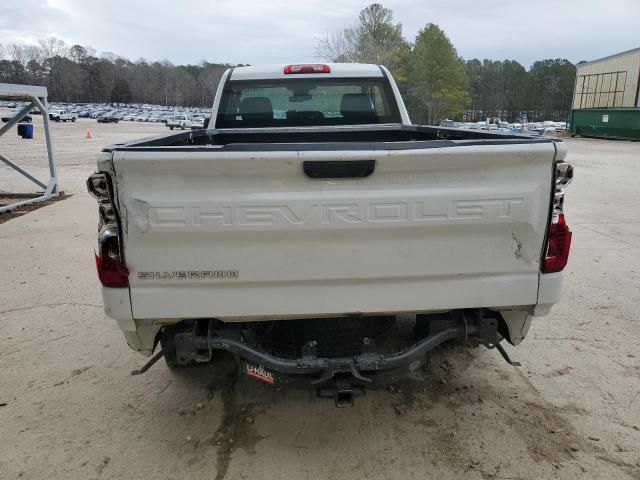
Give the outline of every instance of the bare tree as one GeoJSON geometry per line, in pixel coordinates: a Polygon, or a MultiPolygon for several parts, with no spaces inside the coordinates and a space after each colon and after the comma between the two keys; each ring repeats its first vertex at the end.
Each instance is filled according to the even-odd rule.
{"type": "Polygon", "coordinates": [[[10,59],[23,65],[25,65],[26,61],[25,51],[25,47],[22,45],[12,43],[7,46],[7,51],[10,59]]]}
{"type": "Polygon", "coordinates": [[[59,39],[55,37],[47,37],[46,39],[42,39],[38,41],[44,58],[52,58],[58,56],[62,57],[66,56],[68,50],[66,45],[64,41],[59,39]]]}
{"type": "Polygon", "coordinates": [[[112,52],[108,51],[100,53],[100,58],[108,61],[112,63],[114,63],[118,60],[123,58],[122,57],[112,52]]]}
{"type": "Polygon", "coordinates": [[[85,61],[88,55],[86,48],[80,45],[76,44],[69,48],[68,55],[69,59],[77,63],[81,63],[85,61]]]}
{"type": "Polygon", "coordinates": [[[41,48],[35,45],[28,45],[24,47],[24,55],[26,64],[33,61],[34,62],[40,63],[45,59],[43,52],[41,48]]]}
{"type": "Polygon", "coordinates": [[[352,60],[356,55],[355,46],[351,40],[353,36],[350,28],[344,31],[330,34],[328,33],[321,39],[315,49],[315,57],[323,59],[330,62],[344,62],[346,63],[356,61],[352,60]]]}

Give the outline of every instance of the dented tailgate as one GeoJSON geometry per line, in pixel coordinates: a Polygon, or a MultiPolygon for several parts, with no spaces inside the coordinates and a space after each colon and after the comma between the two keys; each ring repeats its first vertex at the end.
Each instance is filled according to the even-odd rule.
{"type": "Polygon", "coordinates": [[[462,141],[459,147],[376,150],[300,150],[248,152],[209,148],[127,151],[114,150],[112,158],[134,318],[166,319],[212,317],[234,320],[355,313],[410,312],[471,307],[503,307],[536,304],[541,253],[548,221],[555,149],[551,142],[464,146],[462,141]],[[373,161],[372,173],[358,178],[311,178],[304,173],[305,162],[348,162],[373,161]]]}

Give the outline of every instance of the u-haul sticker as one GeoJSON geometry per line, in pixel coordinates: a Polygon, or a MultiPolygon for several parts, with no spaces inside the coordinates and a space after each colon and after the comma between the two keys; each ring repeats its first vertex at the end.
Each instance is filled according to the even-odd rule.
{"type": "Polygon", "coordinates": [[[274,378],[273,374],[268,371],[260,365],[253,365],[247,363],[245,372],[247,375],[269,384],[274,384],[274,378]]]}

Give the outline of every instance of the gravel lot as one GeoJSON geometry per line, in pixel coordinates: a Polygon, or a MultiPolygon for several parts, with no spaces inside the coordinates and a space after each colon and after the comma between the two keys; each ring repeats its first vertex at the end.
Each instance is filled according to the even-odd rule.
{"type": "MultiPolygon", "coordinates": [[[[506,347],[522,367],[509,367],[495,351],[442,349],[435,353],[429,372],[403,385],[399,391],[370,393],[350,409],[339,409],[307,392],[267,390],[249,378],[230,388],[222,367],[202,367],[176,375],[160,363],[143,376],[133,377],[128,374],[144,360],[129,349],[114,322],[104,315],[92,255],[95,242],[96,210],[94,202],[84,191],[84,179],[93,169],[97,151],[107,143],[166,132],[162,124],[127,123],[99,125],[93,120],[53,125],[61,188],[74,196],[0,225],[0,478],[57,479],[297,478],[438,479],[640,478],[640,203],[640,143],[569,138],[569,159],[576,167],[576,181],[569,187],[566,211],[575,236],[563,300],[547,318],[536,319],[527,340],[518,348],[506,347]],[[84,139],[87,128],[91,129],[93,139],[84,139]]],[[[28,141],[12,135],[0,139],[0,151],[45,176],[46,164],[40,119],[35,116],[36,140],[28,141]]],[[[0,165],[0,190],[33,190],[9,169],[0,165]]]]}

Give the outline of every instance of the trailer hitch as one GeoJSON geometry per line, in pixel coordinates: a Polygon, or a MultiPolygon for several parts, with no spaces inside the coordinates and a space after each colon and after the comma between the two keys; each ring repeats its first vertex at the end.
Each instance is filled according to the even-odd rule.
{"type": "Polygon", "coordinates": [[[354,385],[350,382],[348,377],[336,377],[332,385],[323,387],[317,389],[317,396],[321,398],[333,398],[335,403],[336,407],[340,408],[353,407],[355,398],[365,395],[365,390],[363,386],[358,385],[354,385]]]}
{"type": "Polygon", "coordinates": [[[342,361],[332,361],[328,361],[328,366],[317,380],[312,381],[312,385],[320,385],[341,374],[347,374],[360,381],[368,383],[372,382],[372,380],[362,375],[352,360],[342,361]]]}

